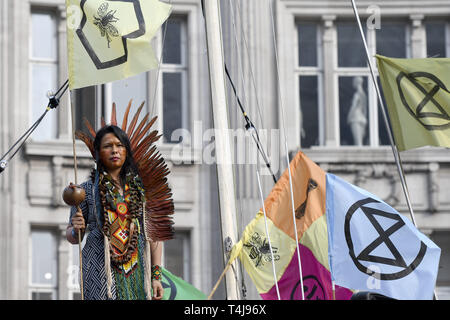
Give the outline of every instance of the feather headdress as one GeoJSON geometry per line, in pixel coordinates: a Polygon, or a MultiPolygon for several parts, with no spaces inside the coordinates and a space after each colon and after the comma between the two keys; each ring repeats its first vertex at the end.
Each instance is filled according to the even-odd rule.
{"type": "MultiPolygon", "coordinates": [[[[132,101],[131,99],[125,111],[125,113],[120,127],[116,117],[116,106],[114,102],[113,105],[110,124],[118,126],[128,135],[134,159],[144,186],[146,199],[144,215],[144,224],[147,240],[160,241],[168,240],[172,239],[174,234],[173,223],[174,206],[171,189],[168,184],[167,176],[170,172],[166,164],[164,159],[154,144],[161,136],[156,130],[150,131],[151,127],[155,123],[157,116],[148,121],[149,116],[148,112],[138,125],[138,119],[145,102],[140,105],[128,126],[128,119],[132,101]]],[[[83,119],[89,133],[88,135],[80,131],[76,131],[75,135],[86,144],[95,160],[94,140],[97,133],[87,119],[83,119]]],[[[106,125],[105,121],[102,117],[102,127],[106,125]]]]}

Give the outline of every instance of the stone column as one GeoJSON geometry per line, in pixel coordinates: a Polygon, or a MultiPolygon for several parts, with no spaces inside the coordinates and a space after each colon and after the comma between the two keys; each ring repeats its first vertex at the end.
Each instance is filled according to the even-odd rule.
{"type": "Polygon", "coordinates": [[[412,22],[411,37],[411,58],[426,58],[427,54],[426,41],[426,32],[424,24],[422,22],[424,18],[424,14],[417,14],[409,16],[412,22]]]}
{"type": "MultiPolygon", "coordinates": [[[[58,8],[58,24],[57,28],[58,32],[58,72],[57,89],[66,81],[68,77],[67,56],[67,45],[66,16],[66,9],[65,5],[60,5],[58,8]]],[[[61,98],[60,105],[57,110],[58,120],[58,138],[65,140],[72,140],[72,121],[69,89],[61,98]]]]}
{"type": "Polygon", "coordinates": [[[325,145],[331,147],[337,146],[337,132],[336,124],[339,123],[338,115],[335,103],[335,87],[334,70],[337,63],[337,39],[336,30],[334,25],[335,15],[322,15],[323,27],[323,56],[324,92],[323,90],[324,102],[324,113],[326,114],[325,121],[325,145]]]}
{"type": "Polygon", "coordinates": [[[68,300],[69,298],[68,290],[69,270],[69,263],[71,251],[71,246],[66,239],[66,225],[58,225],[58,230],[57,234],[58,238],[58,289],[57,300],[68,300]]]}
{"type": "MultiPolygon", "coordinates": [[[[10,114],[8,106],[8,93],[10,89],[10,84],[8,80],[9,67],[9,38],[8,34],[9,30],[10,16],[9,1],[1,1],[0,4],[0,156],[3,156],[9,148],[10,114]]],[[[2,209],[4,213],[0,230],[0,270],[5,271],[0,273],[0,299],[8,299],[9,280],[7,271],[9,267],[9,252],[8,247],[10,242],[9,238],[10,214],[10,177],[7,166],[5,171],[0,174],[0,203],[2,203],[2,209]]]]}

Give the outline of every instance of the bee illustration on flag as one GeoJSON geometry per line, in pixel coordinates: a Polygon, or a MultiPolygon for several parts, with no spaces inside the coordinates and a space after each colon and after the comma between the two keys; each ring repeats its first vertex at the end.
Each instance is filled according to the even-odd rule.
{"type": "Polygon", "coordinates": [[[158,63],[151,42],[156,35],[162,25],[170,16],[172,9],[172,5],[156,0],[66,0],[67,14],[67,38],[68,60],[69,86],[70,90],[101,84],[131,77],[157,67],[158,63]],[[71,16],[76,13],[80,19],[71,16]]]}
{"type": "Polygon", "coordinates": [[[117,10],[108,10],[109,4],[105,2],[101,4],[97,11],[98,17],[94,15],[94,24],[99,28],[102,37],[106,37],[108,44],[108,48],[110,48],[111,37],[118,37],[119,33],[117,28],[112,24],[120,20],[114,16],[117,10]]]}
{"type": "MultiPolygon", "coordinates": [[[[260,267],[258,266],[264,265],[264,262],[271,262],[272,258],[270,252],[270,247],[267,238],[262,239],[261,235],[256,231],[252,236],[249,241],[243,244],[244,247],[249,248],[250,252],[249,253],[250,258],[254,261],[256,267],[260,267]]],[[[280,256],[276,253],[278,252],[278,248],[272,246],[272,250],[274,261],[280,260],[280,256]]]]}

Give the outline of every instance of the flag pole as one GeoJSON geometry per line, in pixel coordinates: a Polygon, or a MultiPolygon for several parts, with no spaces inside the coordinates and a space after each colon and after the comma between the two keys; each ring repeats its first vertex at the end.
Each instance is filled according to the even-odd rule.
{"type": "MultiPolygon", "coordinates": [[[[395,160],[397,168],[399,173],[402,186],[405,196],[406,200],[409,210],[411,219],[415,227],[417,227],[417,225],[414,214],[409,194],[399,152],[397,147],[394,141],[392,132],[387,118],[386,109],[383,101],[381,95],[372,64],[368,47],[362,27],[360,19],[356,5],[355,0],[351,0],[352,5],[353,9],[358,25],[361,36],[364,46],[367,58],[367,60],[370,70],[373,83],[375,87],[378,99],[381,109],[384,121],[388,134],[389,139],[395,160]]],[[[437,301],[437,295],[435,290],[434,293],[434,297],[437,301]]]]}
{"type": "MultiPolygon", "coordinates": [[[[220,7],[218,0],[201,1],[204,9],[205,22],[209,68],[214,127],[216,136],[215,137],[219,200],[221,218],[222,236],[224,240],[231,239],[232,245],[237,244],[237,230],[236,221],[234,218],[237,211],[237,207],[235,197],[235,186],[232,162],[231,141],[229,133],[225,82],[224,59],[221,34],[220,7]]],[[[235,275],[232,270],[228,270],[225,275],[227,299],[234,300],[239,300],[241,295],[238,289],[241,278],[238,268],[235,275]]],[[[224,251],[226,251],[225,243],[224,245],[224,251]]]]}
{"type": "Polygon", "coordinates": [[[410,214],[413,223],[417,228],[417,226],[412,206],[402,165],[399,152],[393,138],[393,135],[389,123],[385,109],[384,103],[381,97],[380,89],[379,88],[370,56],[367,44],[357,9],[354,0],[351,0],[352,5],[353,9],[358,25],[364,46],[367,57],[367,61],[370,69],[372,79],[375,87],[382,113],[385,125],[388,132],[388,136],[395,160],[400,177],[401,182],[402,186],[406,199],[410,214]]]}
{"type": "MultiPolygon", "coordinates": [[[[75,133],[75,111],[74,92],[71,90],[69,90],[71,110],[71,115],[72,137],[73,158],[74,166],[74,177],[75,185],[78,185],[77,158],[76,150],[75,133]]],[[[82,249],[82,241],[81,230],[79,229],[77,234],[78,238],[79,267],[80,285],[81,300],[84,300],[83,268],[82,249]]],[[[79,205],[77,205],[77,210],[80,211],[79,205]]]]}

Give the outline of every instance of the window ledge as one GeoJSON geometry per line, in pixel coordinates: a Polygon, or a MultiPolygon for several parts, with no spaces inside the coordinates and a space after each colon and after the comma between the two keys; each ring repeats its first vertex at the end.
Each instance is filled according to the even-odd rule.
{"type": "MultiPolygon", "coordinates": [[[[24,148],[26,156],[53,157],[59,156],[60,157],[73,157],[73,147],[72,140],[56,140],[52,141],[41,142],[35,141],[30,141],[25,144],[24,148]]],[[[196,149],[190,146],[183,146],[176,144],[172,145],[168,144],[160,144],[162,145],[157,145],[157,147],[164,159],[175,164],[188,164],[201,163],[202,157],[202,149],[196,149]]],[[[91,153],[83,142],[79,140],[76,140],[75,149],[76,147],[76,153],[78,158],[92,158],[91,153]]]]}
{"type": "MultiPolygon", "coordinates": [[[[391,146],[376,147],[365,147],[351,146],[331,147],[319,146],[302,150],[305,154],[313,160],[319,163],[336,163],[349,162],[356,163],[379,162],[395,162],[394,155],[391,146]]],[[[450,162],[450,149],[433,147],[424,147],[400,152],[400,157],[402,162],[417,162],[421,163],[438,162],[450,162]]]]}
{"type": "Polygon", "coordinates": [[[179,164],[185,165],[188,164],[195,164],[202,163],[202,149],[192,147],[194,146],[175,144],[162,144],[157,146],[165,160],[166,159],[176,165],[179,164]]]}
{"type": "MultiPolygon", "coordinates": [[[[37,141],[30,141],[25,144],[24,149],[26,156],[45,156],[52,157],[54,156],[71,157],[73,156],[73,145],[72,140],[54,140],[45,142],[37,141]]],[[[80,140],[76,140],[75,146],[75,150],[78,157],[86,158],[90,158],[91,156],[90,152],[84,143],[80,140]]]]}

